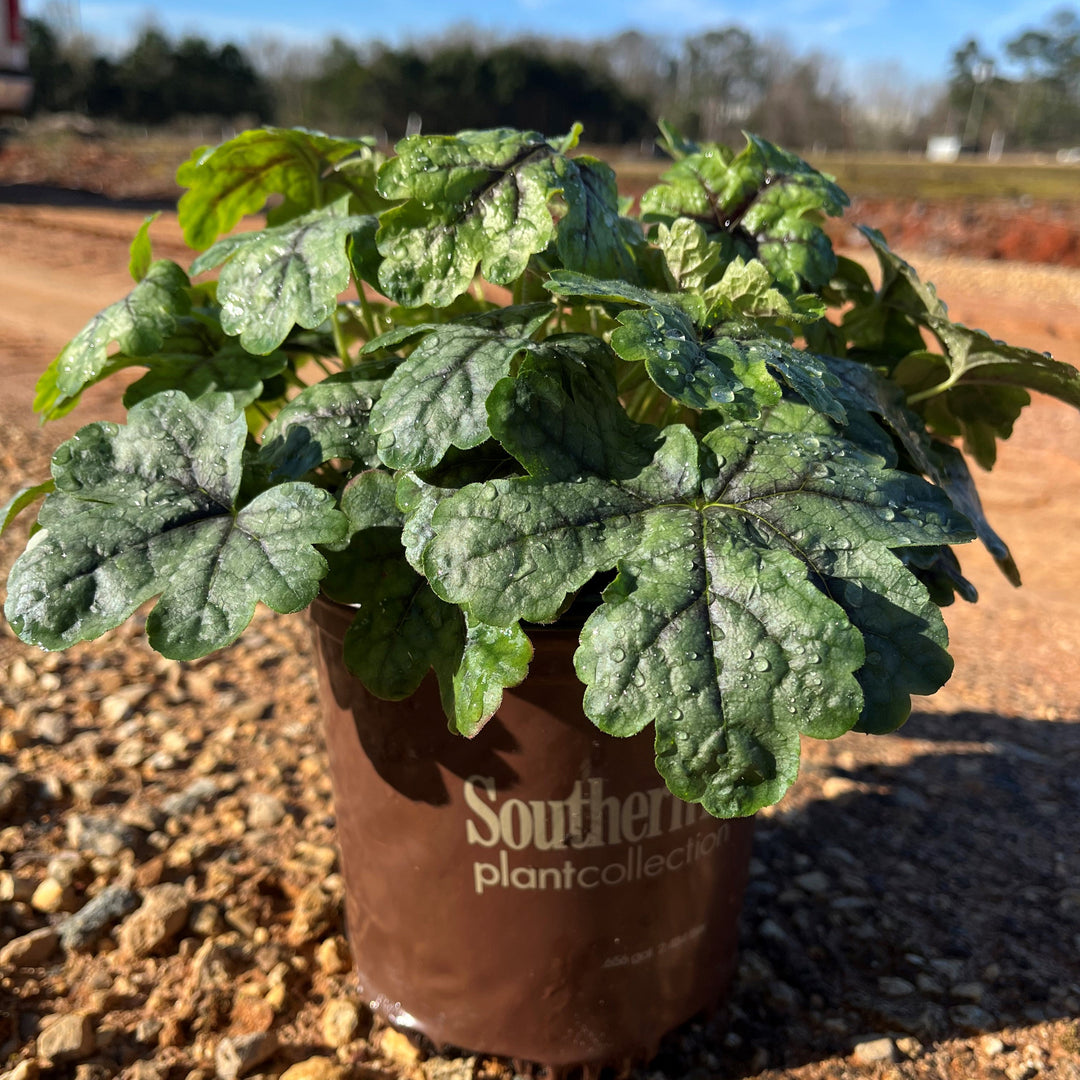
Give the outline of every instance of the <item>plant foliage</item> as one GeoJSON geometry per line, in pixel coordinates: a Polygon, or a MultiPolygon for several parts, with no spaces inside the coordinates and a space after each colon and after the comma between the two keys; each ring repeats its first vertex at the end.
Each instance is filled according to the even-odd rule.
{"type": "Polygon", "coordinates": [[[146,225],[131,246],[132,292],[93,320],[42,375],[35,407],[48,419],[71,409],[86,386],[133,364],[148,369],[127,391],[128,424],[90,424],[55,452],[51,479],[17,494],[4,510],[5,523],[43,496],[37,531],[10,575],[6,615],[22,638],[52,649],[104,633],[156,596],[147,625],[152,644],[171,657],[194,658],[235,640],[259,602],[296,612],[321,592],[358,609],[345,641],[345,661],[377,696],[405,698],[433,671],[452,730],[474,736],[528,671],[530,625],[555,622],[583,590],[597,598],[582,626],[575,662],[587,716],[614,737],[652,730],[659,771],[675,794],[721,816],[746,815],[779,799],[797,773],[800,737],[891,731],[907,718],[911,695],[934,693],[952,672],[940,605],[975,595],[951,547],[978,536],[1016,584],[1016,565],[983,513],[963,451],[988,469],[1033,389],[1080,406],[1080,378],[1073,368],[953,323],[934,290],[871,229],[864,232],[881,269],[877,285],[861,265],[835,255],[821,223],[848,205],[843,191],[800,159],[752,135],[741,150],[692,142],[663,127],[673,164],[633,216],[621,208],[610,168],[574,151],[578,129],[559,139],[510,129],[406,138],[385,161],[370,141],[273,128],[246,133],[182,166],[181,227],[198,254],[188,270],[153,257],[146,225]],[[271,201],[264,229],[231,231],[271,201]]]}

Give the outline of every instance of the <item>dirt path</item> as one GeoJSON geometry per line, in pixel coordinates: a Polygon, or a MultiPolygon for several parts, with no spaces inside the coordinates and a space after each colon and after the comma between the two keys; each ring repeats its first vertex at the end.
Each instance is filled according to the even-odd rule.
{"type": "MultiPolygon", "coordinates": [[[[1014,591],[978,549],[963,553],[983,600],[946,611],[957,665],[953,681],[894,736],[808,745],[803,775],[788,800],[761,820],[743,931],[743,965],[726,1026],[685,1028],[645,1075],[827,1080],[850,1077],[1080,1080],[1080,837],[1075,825],[1080,784],[1080,414],[1042,399],[1025,414],[993,474],[981,478],[986,512],[1013,549],[1026,583],[1014,591]],[[878,1060],[855,1046],[871,1037],[890,1040],[878,1060]]],[[[132,963],[108,945],[13,975],[0,970],[0,1068],[33,1055],[51,1016],[75,1012],[93,1029],[85,1077],[210,1080],[222,1042],[271,1031],[278,1048],[263,1076],[313,1055],[334,1057],[360,1080],[511,1080],[499,1063],[426,1061],[370,1024],[338,958],[339,913],[326,907],[318,931],[297,929],[312,895],[338,905],[327,794],[304,625],[263,613],[246,644],[194,665],[161,664],[129,630],[61,656],[44,657],[0,632],[0,733],[0,797],[15,790],[25,815],[0,821],[0,871],[37,885],[51,856],[70,845],[74,819],[118,813],[152,843],[135,866],[100,855],[89,860],[75,886],[93,890],[119,879],[143,892],[160,881],[187,881],[193,905],[180,940],[132,963]],[[159,808],[210,780],[217,802],[163,815],[159,808]],[[328,1015],[357,1015],[350,1039],[334,1044],[328,1015]],[[126,709],[116,696],[133,684],[145,697],[126,709]]],[[[40,478],[57,439],[90,418],[119,417],[115,387],[95,388],[75,415],[42,432],[29,413],[35,379],[46,363],[90,316],[128,290],[126,245],[143,217],[139,212],[0,206],[0,501],[28,478],[40,478]]],[[[960,320],[1080,365],[1080,271],[910,256],[960,320]]],[[[0,944],[50,921],[26,904],[0,915],[0,944]]],[[[157,254],[181,257],[175,217],[165,216],[153,228],[157,254]]],[[[6,569],[15,544],[0,541],[0,564],[6,569]]]]}

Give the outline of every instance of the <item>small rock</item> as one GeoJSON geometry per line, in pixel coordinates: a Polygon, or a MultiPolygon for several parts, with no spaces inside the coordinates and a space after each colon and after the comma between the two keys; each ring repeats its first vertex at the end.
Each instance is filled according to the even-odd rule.
{"type": "Polygon", "coordinates": [[[998,1037],[994,1035],[988,1035],[981,1040],[981,1047],[986,1056],[993,1057],[1005,1052],[1005,1043],[998,1037]]]}
{"type": "Polygon", "coordinates": [[[151,834],[162,828],[166,820],[166,815],[156,807],[136,796],[123,806],[119,816],[122,822],[145,832],[151,834]]]}
{"type": "Polygon", "coordinates": [[[82,1013],[75,1012],[61,1015],[56,1021],[37,1036],[37,1055],[54,1063],[80,1060],[92,1054],[96,1047],[96,1041],[94,1027],[89,1016],[82,1013]]]}
{"type": "Polygon", "coordinates": [[[70,846],[81,851],[88,851],[94,854],[108,857],[118,855],[122,850],[137,848],[141,837],[138,831],[112,817],[77,814],[68,819],[67,838],[70,846]]]}
{"type": "Polygon", "coordinates": [[[922,1050],[922,1044],[917,1038],[910,1036],[906,1036],[895,1039],[895,1043],[899,1051],[907,1057],[912,1058],[916,1057],[922,1050]]]}
{"type": "Polygon", "coordinates": [[[940,983],[931,976],[921,971],[916,977],[916,986],[919,992],[925,995],[935,996],[939,996],[944,993],[944,989],[940,983]]]}
{"type": "MultiPolygon", "coordinates": [[[[101,1061],[91,1061],[77,1065],[74,1074],[74,1080],[111,1080],[114,1074],[115,1069],[101,1061]]],[[[101,1036],[106,1030],[115,1032],[115,1029],[102,1029],[98,1034],[97,1045],[101,1047],[108,1044],[101,1041],[101,1036]]]]}
{"type": "Polygon", "coordinates": [[[418,1064],[422,1055],[419,1049],[411,1042],[407,1036],[393,1028],[387,1027],[382,1033],[378,1040],[378,1049],[384,1057],[397,1064],[407,1068],[411,1068],[418,1064]]]}
{"type": "Polygon", "coordinates": [[[40,1066],[37,1060],[33,1059],[24,1059],[8,1072],[0,1074],[0,1080],[38,1080],[40,1073],[40,1066]]]}
{"type": "Polygon", "coordinates": [[[956,1000],[970,1002],[974,1004],[981,1004],[985,994],[985,987],[979,982],[972,981],[955,985],[950,988],[950,995],[956,1000]]]}
{"type": "Polygon", "coordinates": [[[229,1034],[235,1037],[253,1033],[269,1031],[273,1025],[276,1015],[273,1005],[261,997],[248,993],[242,993],[235,998],[230,1017],[229,1034]]]}
{"type": "Polygon", "coordinates": [[[189,928],[194,934],[206,938],[212,937],[220,933],[224,925],[220,909],[217,904],[210,902],[203,902],[196,905],[189,916],[189,928]]]}
{"type": "Polygon", "coordinates": [[[898,1050],[892,1038],[881,1036],[861,1040],[856,1043],[853,1049],[853,1056],[857,1063],[867,1065],[885,1063],[892,1063],[898,1061],[898,1050]]]}
{"type": "Polygon", "coordinates": [[[155,1045],[163,1027],[163,1022],[155,1017],[142,1019],[137,1025],[134,1033],[137,1041],[147,1045],[155,1045]]]}
{"type": "Polygon", "coordinates": [[[424,1062],[421,1067],[426,1080],[473,1080],[476,1072],[477,1057],[473,1056],[465,1058],[432,1058],[424,1062]]]}
{"type": "Polygon", "coordinates": [[[952,984],[960,981],[963,974],[964,964],[962,960],[949,958],[935,958],[930,961],[931,966],[941,975],[952,984]]]}
{"type": "Polygon", "coordinates": [[[32,907],[41,912],[51,914],[64,910],[69,912],[75,905],[75,891],[70,885],[65,885],[50,877],[46,877],[36,888],[30,902],[32,907]]]}
{"type": "Polygon", "coordinates": [[[66,788],[63,779],[56,775],[46,775],[39,778],[38,783],[38,795],[44,802],[52,804],[60,802],[64,797],[66,788]]]}
{"type": "Polygon", "coordinates": [[[335,911],[334,901],[323,889],[320,884],[316,882],[304,888],[296,898],[294,912],[287,934],[287,942],[295,947],[316,939],[328,929],[335,911]]]}
{"type": "Polygon", "coordinates": [[[349,1073],[344,1067],[329,1059],[321,1057],[314,1057],[290,1066],[281,1076],[279,1080],[343,1080],[349,1073]]]}
{"type": "Polygon", "coordinates": [[[94,945],[109,926],[118,921],[139,906],[139,895],[126,886],[113,885],[105,888],[74,914],[65,919],[57,928],[62,946],[68,951],[88,950],[94,945]]]}
{"type": "Polygon", "coordinates": [[[80,853],[69,851],[60,853],[49,860],[47,867],[47,876],[65,886],[73,886],[79,877],[86,869],[86,861],[80,853]]]}
{"type": "Polygon", "coordinates": [[[916,986],[907,980],[896,976],[885,976],[878,979],[878,986],[880,991],[888,997],[902,997],[914,993],[916,986]]]}
{"type": "Polygon", "coordinates": [[[11,686],[24,689],[33,685],[35,681],[35,676],[31,668],[22,657],[16,657],[10,664],[8,668],[8,682],[11,686]]]}
{"type": "Polygon", "coordinates": [[[157,951],[185,927],[191,905],[190,900],[182,885],[166,883],[155,886],[147,891],[141,907],[127,918],[118,930],[117,938],[122,948],[135,957],[146,957],[157,951]]]}
{"type": "Polygon", "coordinates": [[[71,784],[71,791],[74,801],[81,806],[90,806],[99,804],[105,801],[108,794],[108,789],[107,785],[97,780],[89,779],[76,779],[71,784]]]}
{"type": "Polygon", "coordinates": [[[975,1033],[993,1028],[996,1024],[995,1018],[983,1008],[973,1004],[966,1004],[952,1007],[948,1013],[950,1021],[962,1030],[968,1032],[975,1033]]]}
{"type": "Polygon", "coordinates": [[[351,965],[351,959],[347,944],[342,936],[338,935],[327,939],[320,943],[316,951],[316,961],[320,969],[324,974],[333,975],[348,971],[351,965]]]}
{"type": "Polygon", "coordinates": [[[13,767],[0,764],[0,817],[12,817],[24,806],[26,795],[26,786],[20,775],[13,767]]]}
{"type": "Polygon", "coordinates": [[[43,927],[9,941],[0,951],[0,968],[9,968],[32,967],[45,962],[54,954],[59,942],[59,935],[54,927],[43,927]]]}
{"type": "Polygon", "coordinates": [[[1039,1067],[1032,1062],[1024,1061],[1019,1062],[1014,1062],[1007,1065],[1004,1071],[1007,1080],[1032,1080],[1040,1071],[1039,1067]]]}
{"type": "Polygon", "coordinates": [[[38,738],[53,745],[60,745],[66,743],[70,737],[72,725],[70,719],[61,713],[51,712],[42,712],[35,717],[32,728],[34,735],[38,738]]]}
{"type": "Polygon", "coordinates": [[[194,781],[182,792],[171,796],[163,801],[162,808],[168,816],[176,818],[189,817],[195,813],[199,808],[214,801],[219,794],[219,788],[217,784],[208,778],[203,777],[194,781]]]}
{"type": "Polygon", "coordinates": [[[15,877],[10,871],[0,871],[0,902],[14,902],[25,903],[29,901],[33,894],[35,889],[33,882],[28,879],[15,877]]]}
{"type": "Polygon", "coordinates": [[[215,1065],[219,1080],[233,1080],[244,1075],[272,1057],[277,1048],[276,1039],[272,1033],[259,1033],[223,1038],[218,1044],[215,1054],[215,1065]]]}
{"type": "Polygon", "coordinates": [[[272,828],[280,824],[286,815],[286,808],[284,803],[275,796],[259,793],[251,795],[248,806],[247,817],[247,824],[249,828],[272,828]]]}
{"type": "Polygon", "coordinates": [[[360,1025],[360,1010],[354,1002],[344,998],[331,999],[325,1007],[322,1018],[322,1031],[327,1044],[335,1049],[347,1045],[358,1037],[360,1025]]]}
{"type": "Polygon", "coordinates": [[[134,706],[141,702],[146,696],[151,688],[146,684],[136,684],[123,688],[101,700],[97,719],[106,724],[115,724],[125,719],[131,712],[134,706]]]}
{"type": "Polygon", "coordinates": [[[832,890],[832,883],[827,875],[823,871],[815,870],[796,876],[793,883],[810,895],[818,896],[826,894],[832,890]]]}

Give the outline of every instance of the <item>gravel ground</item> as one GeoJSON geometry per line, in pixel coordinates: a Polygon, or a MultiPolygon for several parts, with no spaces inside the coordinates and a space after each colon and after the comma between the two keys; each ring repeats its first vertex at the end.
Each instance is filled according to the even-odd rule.
{"type": "MultiPolygon", "coordinates": [[[[0,629],[0,1078],[204,1080],[232,1077],[442,1080],[511,1080],[515,1070],[503,1061],[427,1053],[373,1019],[353,988],[342,923],[342,893],[305,621],[260,611],[242,644],[200,662],[174,665],[149,652],[136,623],[63,654],[39,654],[0,629]]],[[[1077,493],[1080,489],[1080,423],[1073,414],[1041,402],[1026,420],[986,490],[988,508],[1017,551],[1029,585],[1015,593],[974,557],[986,604],[949,610],[959,674],[896,735],[807,745],[802,778],[780,808],[761,816],[745,910],[738,984],[724,1014],[675,1031],[655,1060],[634,1070],[635,1079],[752,1077],[797,1080],[947,1078],[1080,1080],[1080,726],[1077,493]]],[[[5,437],[0,449],[0,498],[41,471],[58,432],[40,430],[5,407],[5,437]]],[[[1027,299],[989,275],[960,298],[995,331],[1011,302],[1038,303],[1038,284],[1027,299]]],[[[1065,344],[1064,358],[1075,358],[1080,315],[1055,308],[1034,330],[1065,344]]],[[[86,231],[52,232],[78,266],[86,231]]],[[[24,534],[0,539],[0,567],[7,568],[24,534]]],[[[933,275],[964,277],[965,265],[943,264],[933,275]]],[[[96,235],[94,260],[113,242],[96,235]]]]}

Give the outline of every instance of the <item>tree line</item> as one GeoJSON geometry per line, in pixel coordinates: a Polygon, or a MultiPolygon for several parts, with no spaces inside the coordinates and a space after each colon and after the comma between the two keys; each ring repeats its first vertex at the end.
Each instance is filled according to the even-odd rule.
{"type": "Polygon", "coordinates": [[[465,29],[402,48],[332,39],[319,48],[293,48],[265,41],[244,50],[232,44],[216,46],[194,36],[174,41],[155,28],[145,28],[125,53],[112,58],[100,54],[88,40],[59,33],[45,21],[28,19],[31,65],[37,88],[35,107],[43,111],[67,110],[144,125],[164,124],[190,117],[306,125],[338,133],[373,132],[392,140],[419,128],[428,133],[506,125],[559,134],[581,120],[589,142],[626,143],[653,138],[656,118],[664,116],[693,138],[738,143],[745,128],[795,148],[922,150],[929,134],[954,134],[973,147],[986,145],[995,132],[1009,148],[1041,149],[1080,143],[1080,17],[1068,10],[1004,43],[997,58],[973,39],[958,48],[943,86],[913,87],[899,68],[866,72],[854,92],[838,77],[836,61],[820,53],[797,55],[784,45],[730,26],[674,42],[632,31],[592,43],[535,37],[505,41],[465,29]]]}

